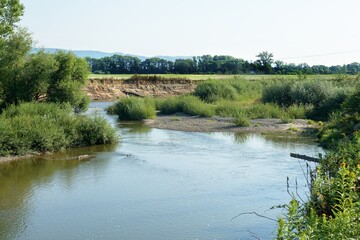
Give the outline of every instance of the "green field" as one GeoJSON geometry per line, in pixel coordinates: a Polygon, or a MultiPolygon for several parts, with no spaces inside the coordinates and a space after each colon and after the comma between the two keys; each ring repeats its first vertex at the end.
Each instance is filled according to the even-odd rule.
{"type": "MultiPolygon", "coordinates": [[[[314,79],[324,79],[324,80],[344,78],[345,77],[354,78],[358,76],[344,75],[305,75],[301,76],[297,75],[198,75],[176,74],[137,74],[140,76],[157,76],[167,78],[186,78],[192,80],[205,80],[212,79],[216,80],[227,79],[239,78],[249,80],[255,80],[278,79],[297,79],[301,78],[314,79]]],[[[109,78],[122,80],[123,79],[128,79],[135,75],[131,74],[92,74],[89,79],[102,79],[109,78]]]]}

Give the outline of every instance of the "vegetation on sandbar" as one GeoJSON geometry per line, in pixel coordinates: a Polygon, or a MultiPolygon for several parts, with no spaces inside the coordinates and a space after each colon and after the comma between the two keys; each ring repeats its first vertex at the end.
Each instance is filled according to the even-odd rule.
{"type": "Polygon", "coordinates": [[[0,156],[6,156],[30,154],[35,152],[40,153],[58,151],[65,148],[89,146],[93,145],[113,143],[117,141],[117,136],[115,131],[106,120],[98,116],[90,117],[83,115],[74,115],[71,106],[67,104],[45,103],[22,103],[24,104],[9,106],[0,116],[0,156]]]}

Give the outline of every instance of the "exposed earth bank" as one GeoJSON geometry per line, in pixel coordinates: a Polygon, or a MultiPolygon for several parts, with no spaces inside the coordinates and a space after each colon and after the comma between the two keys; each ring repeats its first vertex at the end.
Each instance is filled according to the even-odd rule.
{"type": "Polygon", "coordinates": [[[156,97],[162,97],[178,95],[193,92],[196,86],[195,82],[191,80],[181,79],[150,79],[146,80],[128,79],[127,80],[113,79],[112,78],[106,79],[100,78],[102,79],[90,79],[87,85],[84,90],[91,100],[102,101],[113,101],[126,96],[129,95],[145,97],[149,96],[156,97]]]}

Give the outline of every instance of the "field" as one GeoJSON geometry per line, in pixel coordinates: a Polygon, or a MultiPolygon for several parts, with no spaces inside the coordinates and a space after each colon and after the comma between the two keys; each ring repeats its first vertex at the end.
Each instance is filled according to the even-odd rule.
{"type": "MultiPolygon", "coordinates": [[[[247,80],[261,80],[272,79],[285,80],[304,78],[311,80],[311,79],[324,80],[329,80],[341,78],[345,78],[345,75],[224,75],[220,74],[216,75],[204,75],[170,74],[154,74],[150,75],[144,74],[138,74],[138,76],[153,76],[155,75],[160,77],[169,78],[186,78],[192,80],[206,80],[210,79],[219,80],[228,79],[239,78],[247,80]]],[[[127,79],[133,76],[133,74],[92,74],[89,79],[102,79],[106,78],[119,79],[127,79]]],[[[346,75],[346,77],[350,78],[354,78],[357,76],[346,75]]]]}

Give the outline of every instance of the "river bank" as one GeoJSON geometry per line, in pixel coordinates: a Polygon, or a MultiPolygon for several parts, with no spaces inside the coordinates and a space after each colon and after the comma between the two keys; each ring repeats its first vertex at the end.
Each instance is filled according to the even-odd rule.
{"type": "Polygon", "coordinates": [[[149,80],[137,79],[130,79],[122,80],[110,78],[98,78],[100,79],[93,78],[89,80],[87,85],[84,90],[86,94],[91,100],[96,101],[112,101],[128,96],[151,97],[161,97],[174,96],[188,93],[193,92],[196,86],[196,82],[192,80],[182,79],[164,79],[153,77],[155,79],[151,79],[149,76],[149,80]]]}

